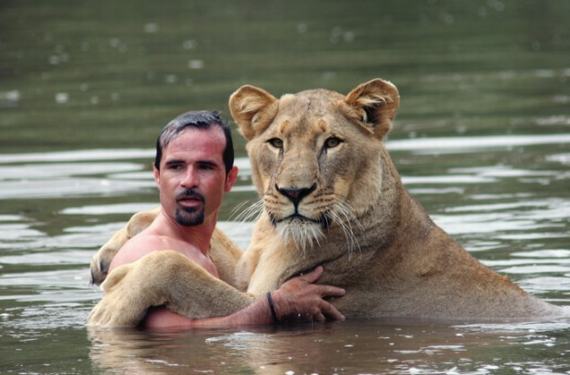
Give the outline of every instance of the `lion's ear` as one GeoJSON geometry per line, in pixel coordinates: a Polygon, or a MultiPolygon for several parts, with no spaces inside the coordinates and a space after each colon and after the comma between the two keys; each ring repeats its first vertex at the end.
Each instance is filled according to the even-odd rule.
{"type": "Polygon", "coordinates": [[[364,126],[368,128],[381,140],[391,129],[393,120],[399,105],[399,96],[398,89],[390,82],[378,78],[359,85],[354,89],[345,97],[345,101],[350,107],[353,113],[357,116],[364,126]]]}
{"type": "Polygon", "coordinates": [[[249,85],[244,85],[234,92],[229,99],[229,109],[234,120],[238,125],[241,133],[248,141],[256,135],[262,132],[276,115],[278,107],[278,100],[268,92],[260,88],[249,85]]]}

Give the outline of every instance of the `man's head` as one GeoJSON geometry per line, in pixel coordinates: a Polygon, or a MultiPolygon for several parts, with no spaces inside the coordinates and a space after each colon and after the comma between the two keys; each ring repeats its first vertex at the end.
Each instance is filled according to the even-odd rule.
{"type": "Polygon", "coordinates": [[[227,174],[232,169],[234,161],[234,152],[232,136],[230,127],[221,118],[217,111],[190,111],[180,115],[165,125],[156,141],[156,154],[154,164],[155,168],[160,169],[160,163],[162,158],[163,150],[166,146],[184,130],[188,128],[207,129],[216,126],[221,128],[224,134],[226,143],[223,153],[223,158],[227,174]]]}
{"type": "Polygon", "coordinates": [[[188,226],[200,225],[205,222],[215,223],[224,193],[229,191],[237,179],[237,168],[232,166],[234,157],[231,136],[228,126],[222,121],[217,113],[201,111],[186,113],[178,117],[165,126],[157,141],[157,151],[154,168],[154,177],[160,191],[160,200],[164,213],[181,225],[188,226]]]}

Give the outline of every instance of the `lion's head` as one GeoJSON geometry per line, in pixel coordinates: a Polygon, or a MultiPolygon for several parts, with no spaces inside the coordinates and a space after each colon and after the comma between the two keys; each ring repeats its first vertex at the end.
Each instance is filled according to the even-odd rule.
{"type": "Polygon", "coordinates": [[[252,163],[253,180],[262,199],[265,212],[284,240],[291,241],[301,248],[318,241],[328,227],[337,226],[346,232],[351,232],[351,225],[379,198],[382,179],[380,156],[383,149],[382,140],[390,130],[399,104],[399,96],[397,88],[389,82],[379,79],[375,79],[358,86],[347,95],[321,89],[303,91],[296,94],[287,94],[277,99],[265,90],[249,85],[242,86],[229,98],[229,107],[242,135],[247,139],[247,150],[252,163]]]}

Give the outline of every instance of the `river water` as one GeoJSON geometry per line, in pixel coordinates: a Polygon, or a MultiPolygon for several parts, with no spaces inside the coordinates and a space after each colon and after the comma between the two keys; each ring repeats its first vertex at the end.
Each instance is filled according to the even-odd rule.
{"type": "MultiPolygon", "coordinates": [[[[88,331],[84,325],[88,312],[100,297],[100,290],[89,285],[88,261],[96,249],[136,211],[156,206],[157,198],[150,172],[154,140],[161,126],[176,115],[188,109],[219,108],[227,115],[226,102],[230,93],[242,84],[252,83],[278,94],[320,87],[346,92],[361,82],[380,76],[399,86],[403,104],[387,144],[408,189],[426,207],[432,218],[486,265],[511,278],[529,292],[557,305],[570,305],[570,35],[570,3],[563,1],[430,1],[405,4],[398,2],[264,1],[240,2],[58,1],[47,2],[2,1],[0,15],[0,373],[13,374],[199,374],[203,373],[226,374],[533,374],[570,373],[570,319],[516,324],[451,325],[403,321],[348,321],[343,323],[248,329],[155,333],[135,331],[88,331]]],[[[245,249],[252,224],[234,221],[240,211],[256,198],[242,141],[236,133],[241,178],[222,206],[220,226],[245,249]]]]}

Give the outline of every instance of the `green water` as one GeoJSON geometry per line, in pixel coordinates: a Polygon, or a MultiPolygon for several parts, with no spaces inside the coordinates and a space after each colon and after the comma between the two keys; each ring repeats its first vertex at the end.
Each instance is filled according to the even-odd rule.
{"type": "MultiPolygon", "coordinates": [[[[379,76],[397,84],[403,101],[388,146],[409,190],[420,200],[435,220],[484,263],[518,282],[524,289],[555,304],[570,305],[570,3],[566,1],[255,1],[20,1],[3,0],[0,11],[0,374],[160,373],[380,374],[469,373],[477,374],[570,373],[570,321],[510,325],[454,326],[375,321],[356,321],[339,324],[271,329],[187,332],[165,335],[129,331],[104,334],[89,332],[83,327],[88,311],[100,297],[99,290],[88,285],[88,263],[93,252],[135,211],[155,206],[157,199],[150,173],[154,140],[161,126],[176,115],[190,109],[220,109],[228,119],[226,103],[231,92],[246,82],[260,86],[276,95],[319,87],[347,92],[360,83],[379,76]]],[[[235,133],[242,177],[236,190],[227,196],[221,213],[222,227],[245,248],[252,224],[234,222],[236,205],[256,199],[242,142],[235,133]]]]}

